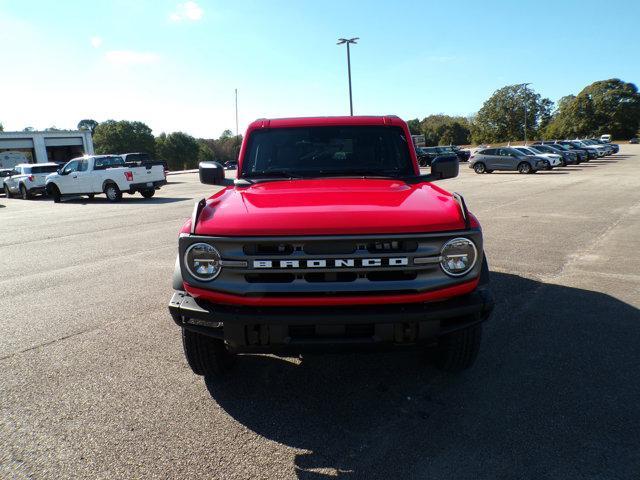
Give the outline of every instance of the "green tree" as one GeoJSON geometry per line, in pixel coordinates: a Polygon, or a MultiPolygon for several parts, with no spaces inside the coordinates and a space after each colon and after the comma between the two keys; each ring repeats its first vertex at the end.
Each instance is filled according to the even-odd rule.
{"type": "Polygon", "coordinates": [[[208,145],[206,141],[202,139],[198,139],[198,162],[207,161],[215,161],[216,157],[214,152],[212,148],[208,145]]]}
{"type": "Polygon", "coordinates": [[[242,140],[242,135],[234,136],[231,130],[225,130],[218,139],[200,139],[200,143],[206,144],[213,153],[215,160],[223,164],[229,161],[233,161],[237,160],[242,140]]]}
{"type": "Polygon", "coordinates": [[[640,97],[637,86],[632,83],[627,83],[619,79],[609,79],[595,82],[583,89],[578,95],[576,101],[582,97],[588,97],[592,106],[595,123],[594,129],[591,133],[599,135],[607,133],[612,134],[614,138],[630,138],[636,133],[640,124],[640,97]]]}
{"type": "Polygon", "coordinates": [[[470,126],[469,122],[465,117],[457,116],[452,116],[441,114],[426,116],[420,123],[420,133],[425,136],[425,141],[428,146],[456,144],[468,144],[470,140],[470,126]]]}
{"type": "Polygon", "coordinates": [[[407,124],[412,135],[416,135],[421,134],[420,121],[418,118],[407,120],[407,124]]]}
{"type": "Polygon", "coordinates": [[[174,132],[169,134],[162,133],[156,140],[156,148],[158,158],[167,162],[170,170],[183,170],[197,168],[200,150],[198,142],[194,137],[182,132],[174,132]]]}
{"type": "Polygon", "coordinates": [[[640,125],[640,95],[636,86],[632,83],[626,83],[618,79],[612,79],[595,82],[583,89],[577,96],[567,95],[558,101],[558,108],[545,132],[548,138],[558,138],[579,136],[598,135],[606,133],[612,134],[614,138],[629,138],[634,135],[640,125]]]}
{"type": "Polygon", "coordinates": [[[98,122],[92,119],[84,119],[79,122],[77,126],[78,130],[87,130],[91,131],[92,135],[95,131],[95,129],[98,125],[98,122]]]}
{"type": "Polygon", "coordinates": [[[497,90],[483,105],[475,117],[472,127],[472,134],[475,142],[495,142],[524,139],[525,117],[525,104],[526,106],[526,125],[528,138],[536,138],[540,127],[549,122],[553,103],[549,99],[543,98],[533,90],[522,85],[510,85],[497,90]]]}
{"type": "Polygon", "coordinates": [[[142,152],[151,154],[155,154],[155,140],[151,128],[141,122],[137,122],[108,120],[97,125],[93,135],[93,139],[96,153],[101,154],[113,153],[114,154],[120,154],[130,152],[142,152]]]}
{"type": "Polygon", "coordinates": [[[0,132],[4,131],[4,128],[2,123],[0,121],[0,132]]]}

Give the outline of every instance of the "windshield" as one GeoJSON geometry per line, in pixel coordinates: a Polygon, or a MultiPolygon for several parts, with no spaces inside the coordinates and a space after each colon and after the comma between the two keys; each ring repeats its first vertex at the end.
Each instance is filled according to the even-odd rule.
{"type": "Polygon", "coordinates": [[[273,178],[362,175],[379,176],[406,176],[415,174],[409,151],[409,145],[402,129],[395,127],[373,126],[324,126],[274,129],[256,131],[251,134],[246,154],[243,161],[241,178],[273,178]]]}

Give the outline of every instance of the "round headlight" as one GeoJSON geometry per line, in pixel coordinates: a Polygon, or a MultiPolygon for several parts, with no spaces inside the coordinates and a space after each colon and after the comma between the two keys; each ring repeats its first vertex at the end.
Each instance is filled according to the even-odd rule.
{"type": "Polygon", "coordinates": [[[221,258],[219,252],[211,245],[204,243],[197,243],[190,246],[186,251],[184,261],[186,267],[191,275],[195,278],[202,281],[209,281],[215,279],[219,274],[221,270],[221,258]]]}
{"type": "Polygon", "coordinates": [[[460,237],[447,241],[441,249],[441,267],[446,274],[452,276],[457,277],[462,276],[469,272],[475,265],[477,258],[477,250],[474,243],[469,239],[460,237]]]}

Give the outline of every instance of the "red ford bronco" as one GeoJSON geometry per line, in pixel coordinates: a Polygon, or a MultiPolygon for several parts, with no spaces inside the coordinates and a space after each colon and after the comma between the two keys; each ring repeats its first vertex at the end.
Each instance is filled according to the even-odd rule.
{"type": "MultiPolygon", "coordinates": [[[[184,351],[191,369],[198,375],[219,375],[232,367],[237,353],[273,353],[292,356],[303,352],[412,347],[425,348],[438,368],[455,372],[472,366],[480,346],[482,322],[489,317],[493,307],[480,223],[468,210],[462,196],[441,189],[432,182],[458,176],[458,160],[454,157],[435,158],[429,174],[421,175],[408,127],[398,116],[359,116],[257,120],[249,126],[240,150],[236,180],[209,198],[200,200],[181,230],[169,309],[175,322],[181,327],[184,351]]],[[[202,183],[225,185],[223,166],[213,162],[199,164],[202,183]]]]}

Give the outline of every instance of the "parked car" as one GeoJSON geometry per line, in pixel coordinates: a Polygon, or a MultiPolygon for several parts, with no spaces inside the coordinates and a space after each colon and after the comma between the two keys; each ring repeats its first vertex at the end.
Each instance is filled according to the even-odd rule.
{"type": "Polygon", "coordinates": [[[39,164],[20,164],[15,167],[9,176],[5,177],[3,187],[6,197],[10,197],[15,194],[26,200],[37,194],[43,195],[46,193],[45,186],[45,179],[51,172],[55,172],[58,168],[58,164],[54,163],[43,163],[39,164]]]}
{"type": "Polygon", "coordinates": [[[574,142],[583,148],[590,149],[596,152],[597,158],[605,157],[607,150],[601,146],[599,146],[591,145],[580,140],[574,140],[574,142]]]}
{"type": "Polygon", "coordinates": [[[613,147],[609,144],[603,144],[596,140],[590,139],[584,139],[580,141],[588,146],[594,147],[598,149],[602,152],[605,152],[600,156],[610,155],[614,153],[613,147]]]}
{"type": "MultiPolygon", "coordinates": [[[[458,176],[459,160],[435,158],[428,175],[421,175],[407,124],[396,116],[285,118],[251,123],[244,137],[235,184],[197,202],[190,219],[185,222],[176,241],[176,261],[172,278],[174,291],[168,305],[171,316],[180,330],[184,353],[193,373],[210,378],[230,373],[238,353],[277,353],[294,356],[301,352],[383,348],[421,348],[442,371],[461,371],[473,365],[480,348],[482,324],[492,312],[493,302],[488,283],[490,275],[483,249],[482,229],[460,195],[447,192],[432,182],[458,176]]],[[[201,183],[220,185],[219,165],[200,162],[201,183]]]]}
{"type": "Polygon", "coordinates": [[[224,168],[226,170],[232,170],[237,169],[238,165],[237,161],[227,161],[226,163],[225,161],[224,168]]]}
{"type": "Polygon", "coordinates": [[[572,141],[563,140],[561,141],[557,141],[556,144],[562,145],[572,150],[581,151],[586,158],[582,161],[587,161],[598,157],[597,153],[595,149],[587,149],[586,146],[582,146],[577,143],[572,141]]]}
{"type": "Polygon", "coordinates": [[[463,149],[457,146],[453,145],[447,146],[438,146],[433,148],[438,149],[442,153],[454,153],[458,158],[459,162],[466,162],[469,160],[471,153],[469,150],[463,149]]]}
{"type": "Polygon", "coordinates": [[[590,138],[589,140],[596,143],[600,145],[604,145],[605,147],[609,147],[611,150],[611,154],[617,153],[620,151],[620,147],[621,146],[616,143],[606,142],[604,142],[598,138],[590,138]]]}
{"type": "Polygon", "coordinates": [[[569,150],[565,150],[558,145],[552,145],[544,144],[537,142],[532,145],[535,149],[535,150],[543,153],[556,154],[562,156],[562,166],[577,164],[579,162],[577,153],[569,150]]]}
{"type": "Polygon", "coordinates": [[[600,141],[608,143],[612,141],[611,140],[612,136],[609,134],[604,134],[600,136],[600,141]]]}
{"type": "Polygon", "coordinates": [[[632,138],[629,141],[630,144],[638,144],[640,143],[640,139],[636,137],[632,138]]]}
{"type": "Polygon", "coordinates": [[[418,159],[418,163],[420,167],[426,167],[431,166],[432,162],[437,158],[458,158],[457,154],[451,150],[447,150],[442,147],[417,147],[416,152],[418,159]]]}
{"type": "Polygon", "coordinates": [[[5,178],[10,176],[13,171],[13,169],[9,168],[2,168],[4,169],[0,169],[0,191],[4,193],[4,180],[5,178]]]}
{"type": "Polygon", "coordinates": [[[527,155],[511,147],[494,148],[483,149],[476,152],[470,159],[469,167],[479,174],[486,173],[491,173],[496,170],[517,171],[523,174],[534,173],[547,168],[549,164],[548,160],[542,157],[527,155]]]}
{"type": "Polygon", "coordinates": [[[548,169],[552,169],[556,167],[562,166],[562,156],[555,153],[546,153],[538,150],[534,147],[528,146],[514,146],[515,149],[525,154],[526,155],[542,157],[546,159],[549,163],[548,169]]]}
{"type": "Polygon", "coordinates": [[[123,191],[130,194],[138,192],[145,198],[150,198],[155,194],[155,190],[166,184],[166,178],[163,166],[160,164],[143,166],[127,166],[122,156],[106,155],[100,156],[87,156],[74,159],[70,161],[56,173],[49,175],[46,180],[46,189],[56,202],[60,202],[61,198],[65,196],[73,196],[86,195],[92,198],[96,194],[104,193],[109,201],[116,202],[121,200],[123,191]]]}

